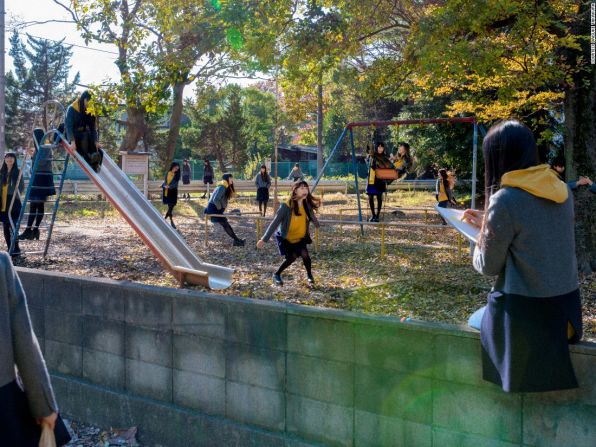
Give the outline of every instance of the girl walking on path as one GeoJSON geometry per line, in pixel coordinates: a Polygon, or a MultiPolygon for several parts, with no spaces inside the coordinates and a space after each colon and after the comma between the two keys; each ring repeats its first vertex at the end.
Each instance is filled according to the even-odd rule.
{"type": "Polygon", "coordinates": [[[209,192],[210,186],[211,185],[213,184],[214,172],[209,160],[205,158],[204,162],[204,166],[203,181],[204,185],[206,185],[206,191],[203,195],[202,198],[208,197],[209,196],[209,192]]]}
{"type": "Polygon", "coordinates": [[[58,410],[47,369],[36,337],[33,331],[23,288],[7,253],[0,253],[0,328],[0,412],[0,444],[4,446],[39,447],[42,429],[53,431],[58,424],[55,434],[56,445],[61,446],[69,442],[70,438],[63,423],[58,417],[58,410]],[[24,386],[26,393],[22,391],[21,382],[24,386]]]}
{"type": "Polygon", "coordinates": [[[539,164],[537,148],[532,132],[518,121],[512,120],[499,123],[491,128],[483,142],[485,166],[485,211],[466,210],[464,216],[471,224],[480,227],[480,237],[474,251],[473,262],[475,268],[482,274],[497,277],[486,307],[479,310],[470,319],[470,326],[480,328],[484,379],[501,386],[505,391],[522,392],[538,392],[574,388],[578,386],[569,354],[568,343],[575,343],[582,338],[582,322],[577,263],[575,252],[573,197],[568,187],[547,164],[539,164]]]}
{"type": "Polygon", "coordinates": [[[379,222],[380,214],[382,208],[383,196],[387,188],[385,180],[377,178],[376,173],[376,168],[392,168],[393,166],[390,160],[386,155],[384,143],[379,142],[375,152],[367,157],[367,161],[369,166],[368,175],[368,181],[366,191],[369,197],[369,204],[371,212],[370,222],[379,222]],[[376,213],[375,210],[375,196],[377,200],[376,213]]]}
{"type": "MultiPolygon", "coordinates": [[[[56,194],[52,169],[52,152],[51,147],[40,145],[39,162],[38,160],[37,171],[30,181],[32,185],[29,195],[30,209],[26,228],[19,236],[19,240],[31,240],[35,239],[39,240],[40,234],[39,227],[44,217],[45,211],[45,203],[48,197],[56,194]]],[[[33,153],[32,158],[36,157],[37,149],[32,149],[33,153]]]]}
{"type": "Polygon", "coordinates": [[[262,216],[266,216],[267,205],[269,198],[269,189],[271,185],[271,179],[268,173],[265,165],[261,165],[260,171],[255,178],[255,184],[257,188],[257,200],[259,207],[259,211],[262,216]]]}
{"type": "Polygon", "coordinates": [[[167,205],[168,209],[164,217],[165,219],[170,218],[171,226],[175,229],[177,229],[173,221],[173,209],[177,203],[178,185],[180,178],[180,166],[178,162],[173,162],[166,174],[162,187],[162,200],[163,204],[167,205]]]}
{"type": "MultiPolygon", "coordinates": [[[[192,175],[192,168],[187,159],[186,158],[183,162],[182,171],[182,181],[183,185],[189,185],[191,181],[192,175]]],[[[190,193],[183,193],[183,199],[185,198],[190,201],[190,193]]]]}
{"type": "MultiPolygon", "coordinates": [[[[13,225],[17,222],[21,209],[21,203],[18,193],[22,193],[24,189],[24,182],[22,176],[19,182],[19,171],[15,153],[9,152],[4,155],[4,161],[0,170],[0,183],[1,187],[0,202],[0,221],[2,222],[5,241],[7,245],[7,251],[10,247],[14,234],[13,225]],[[12,202],[12,210],[10,208],[12,202]]],[[[20,250],[17,237],[12,255],[16,256],[20,255],[20,250]]]]}
{"type": "Polygon", "coordinates": [[[283,285],[282,272],[301,256],[307,273],[308,284],[314,285],[314,279],[311,268],[312,264],[307,245],[312,243],[309,233],[309,225],[311,220],[318,229],[319,225],[315,212],[320,205],[320,200],[311,195],[307,182],[301,181],[293,185],[290,199],[286,203],[282,203],[271,223],[261,239],[257,243],[257,248],[261,249],[276,230],[275,237],[280,255],[285,256],[285,260],[273,275],[273,282],[278,285],[283,285]]]}
{"type": "MultiPolygon", "coordinates": [[[[231,173],[226,173],[222,175],[222,180],[215,189],[209,200],[208,205],[203,212],[208,215],[219,214],[223,214],[228,204],[228,200],[235,195],[235,191],[233,181],[233,177],[231,173]]],[[[211,216],[211,221],[218,223],[222,226],[224,230],[233,240],[233,246],[245,246],[245,240],[238,238],[228,221],[227,217],[211,216]]]]}

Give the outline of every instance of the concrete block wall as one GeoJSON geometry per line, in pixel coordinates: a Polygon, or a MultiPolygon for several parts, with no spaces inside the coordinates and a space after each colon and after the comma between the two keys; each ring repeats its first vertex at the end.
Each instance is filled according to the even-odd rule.
{"type": "Polygon", "coordinates": [[[529,394],[508,394],[481,379],[480,345],[477,334],[465,328],[439,324],[402,323],[391,318],[365,316],[346,312],[221,296],[191,291],[150,287],[126,282],[80,278],[27,269],[17,269],[28,297],[33,324],[50,368],[57,397],[64,412],[88,422],[106,425],[137,425],[144,445],[181,446],[375,446],[459,446],[482,447],[595,446],[596,442],[596,345],[586,343],[573,347],[572,357],[581,387],[578,391],[529,394]]]}

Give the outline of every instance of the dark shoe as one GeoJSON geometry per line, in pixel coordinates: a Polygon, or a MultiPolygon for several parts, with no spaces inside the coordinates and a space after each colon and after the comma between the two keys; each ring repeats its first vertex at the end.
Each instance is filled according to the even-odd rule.
{"type": "Polygon", "coordinates": [[[40,236],[40,232],[39,228],[34,228],[33,231],[33,235],[31,239],[39,240],[40,236]]]}
{"type": "Polygon", "coordinates": [[[374,222],[375,217],[374,216],[370,216],[372,217],[369,217],[368,222],[374,222]]]}
{"type": "Polygon", "coordinates": [[[308,274],[307,277],[307,281],[309,284],[310,285],[314,285],[314,278],[312,274],[308,274]]]}
{"type": "Polygon", "coordinates": [[[21,255],[21,252],[18,244],[15,244],[14,250],[11,254],[12,257],[17,257],[21,255]]]}
{"type": "Polygon", "coordinates": [[[33,238],[33,230],[30,228],[26,228],[18,237],[19,240],[32,240],[33,238]]]}
{"type": "Polygon", "coordinates": [[[176,229],[176,224],[175,226],[174,222],[171,222],[171,225],[173,229],[176,229]]]}
{"type": "Polygon", "coordinates": [[[233,242],[233,246],[244,246],[245,244],[245,240],[241,239],[235,239],[233,242]]]}
{"type": "Polygon", "coordinates": [[[283,282],[280,274],[274,273],[272,276],[273,281],[276,285],[281,286],[283,285],[283,282]]]}

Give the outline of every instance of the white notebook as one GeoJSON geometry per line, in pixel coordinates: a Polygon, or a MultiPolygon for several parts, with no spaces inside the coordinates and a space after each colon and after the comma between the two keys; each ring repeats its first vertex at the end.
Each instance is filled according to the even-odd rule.
{"type": "Polygon", "coordinates": [[[454,209],[450,208],[445,208],[439,207],[435,204],[435,208],[440,215],[446,220],[448,224],[452,226],[470,241],[476,243],[478,239],[480,231],[478,228],[473,226],[466,222],[462,221],[463,214],[463,210],[454,209]]]}

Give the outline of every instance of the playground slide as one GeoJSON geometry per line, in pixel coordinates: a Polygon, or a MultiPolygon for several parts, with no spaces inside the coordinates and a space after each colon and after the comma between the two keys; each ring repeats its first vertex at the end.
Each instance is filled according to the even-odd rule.
{"type": "Polygon", "coordinates": [[[95,183],[119,212],[156,256],[168,271],[178,278],[182,286],[186,282],[200,285],[214,289],[224,289],[230,286],[232,282],[233,269],[207,263],[198,258],[175,229],[171,227],[156,209],[111,158],[104,152],[103,164],[99,173],[95,173],[78,153],[67,148],[68,152],[87,174],[90,179],[95,183]]]}

